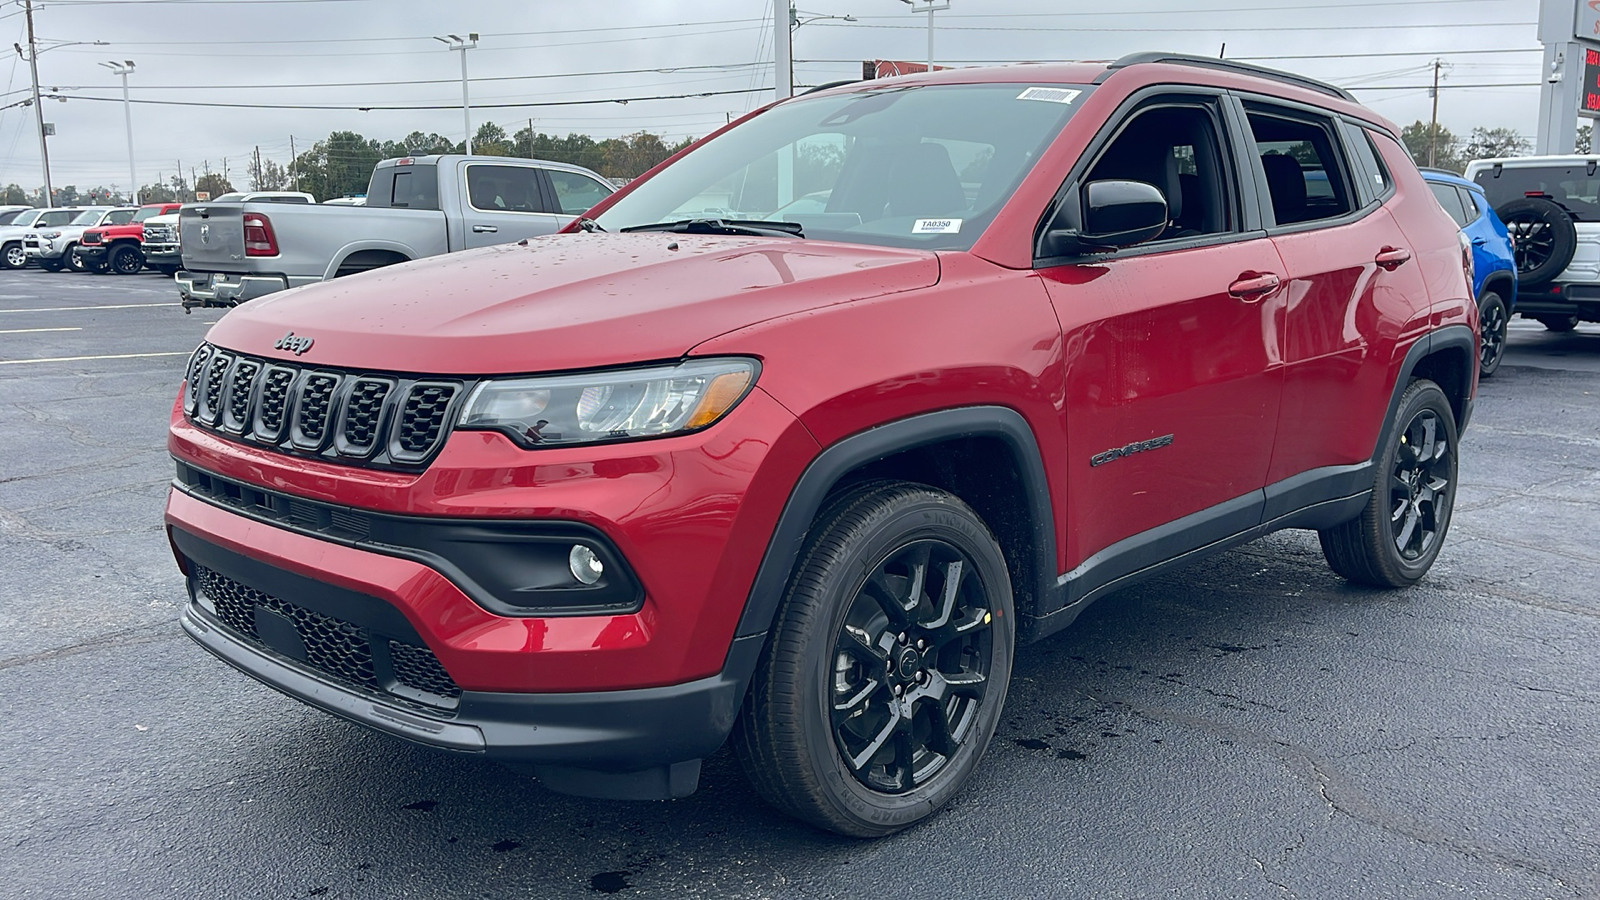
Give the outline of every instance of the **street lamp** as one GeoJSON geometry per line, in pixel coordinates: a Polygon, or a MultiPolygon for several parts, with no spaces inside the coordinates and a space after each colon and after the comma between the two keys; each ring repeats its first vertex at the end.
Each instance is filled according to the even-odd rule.
{"type": "Polygon", "coordinates": [[[942,3],[936,4],[935,0],[922,0],[924,5],[919,9],[916,5],[915,0],[901,0],[913,7],[911,11],[915,14],[927,13],[928,19],[928,33],[927,68],[930,73],[934,70],[934,18],[933,13],[950,9],[950,0],[946,0],[942,3]]]}
{"type": "Polygon", "coordinates": [[[128,75],[134,71],[135,65],[132,60],[101,62],[100,65],[109,68],[113,74],[121,76],[123,92],[130,178],[130,196],[132,205],[139,205],[137,177],[135,171],[131,117],[131,102],[129,98],[128,75]]]}
{"type": "Polygon", "coordinates": [[[463,97],[463,118],[465,134],[465,151],[468,156],[472,153],[472,134],[470,126],[470,110],[468,96],[468,83],[466,51],[476,47],[479,37],[479,33],[469,33],[467,38],[452,34],[442,37],[436,35],[433,39],[446,43],[448,50],[461,50],[461,73],[463,97]]]}
{"type": "Polygon", "coordinates": [[[793,34],[800,27],[813,22],[825,20],[835,20],[854,23],[858,20],[852,15],[837,15],[810,13],[797,10],[791,3],[789,10],[789,28],[791,36],[788,45],[789,51],[786,57],[787,70],[786,74],[789,87],[787,96],[792,96],[793,88],[793,34]]]}

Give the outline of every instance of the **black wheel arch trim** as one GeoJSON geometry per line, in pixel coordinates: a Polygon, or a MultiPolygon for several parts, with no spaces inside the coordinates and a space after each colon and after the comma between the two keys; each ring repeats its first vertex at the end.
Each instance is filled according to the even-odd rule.
{"type": "Polygon", "coordinates": [[[1017,472],[1034,524],[1034,569],[1040,582],[1033,594],[1044,604],[1053,592],[1056,572],[1054,514],[1043,460],[1030,425],[1022,415],[1010,407],[976,406],[934,411],[883,424],[845,438],[823,450],[806,468],[790,493],[749,592],[736,633],[738,639],[764,634],[770,627],[811,525],[830,491],[852,470],[878,459],[948,440],[972,437],[994,437],[1006,444],[1019,463],[1017,472]]]}
{"type": "MultiPolygon", "coordinates": [[[[1464,433],[1470,420],[1473,404],[1473,387],[1479,356],[1479,339],[1468,326],[1458,324],[1444,326],[1420,336],[1407,351],[1394,384],[1381,429],[1371,459],[1375,464],[1395,427],[1394,421],[1404,393],[1422,360],[1442,351],[1458,350],[1465,354],[1470,369],[1461,386],[1459,396],[1449,397],[1456,413],[1458,434],[1464,433]]],[[[1451,386],[1441,385],[1448,397],[1451,386]]]]}
{"type": "Polygon", "coordinates": [[[1517,283],[1511,271],[1501,269],[1493,272],[1486,276],[1477,298],[1480,308],[1485,294],[1492,291],[1498,295],[1506,307],[1508,316],[1514,314],[1517,290],[1517,283]]]}

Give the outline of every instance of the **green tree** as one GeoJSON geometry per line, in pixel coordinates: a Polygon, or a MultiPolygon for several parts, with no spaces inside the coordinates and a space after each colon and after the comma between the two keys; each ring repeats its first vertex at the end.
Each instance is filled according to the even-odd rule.
{"type": "Polygon", "coordinates": [[[170,184],[152,184],[140,188],[139,193],[142,202],[148,204],[178,202],[178,196],[170,184]]]}
{"type": "Polygon", "coordinates": [[[490,122],[485,122],[477,129],[472,142],[472,150],[475,155],[492,156],[515,156],[515,142],[500,125],[490,122]]]}
{"type": "Polygon", "coordinates": [[[10,183],[0,190],[0,204],[11,205],[22,205],[29,202],[28,196],[25,190],[15,183],[10,183]]]}
{"type": "Polygon", "coordinates": [[[1465,160],[1515,157],[1529,154],[1532,149],[1531,144],[1514,130],[1505,127],[1493,128],[1475,127],[1471,133],[1462,153],[1465,160]]]}
{"type": "Polygon", "coordinates": [[[53,199],[54,205],[61,206],[71,206],[80,203],[83,198],[81,198],[75,185],[66,185],[66,186],[55,189],[53,199]]]}
{"type": "Polygon", "coordinates": [[[1402,129],[1401,139],[1417,166],[1430,166],[1459,172],[1464,168],[1463,160],[1456,150],[1460,140],[1443,125],[1433,126],[1428,123],[1419,120],[1402,129]]]}
{"type": "Polygon", "coordinates": [[[1588,154],[1593,153],[1593,128],[1592,124],[1584,124],[1578,128],[1575,144],[1575,152],[1581,154],[1588,154]]]}
{"type": "Polygon", "coordinates": [[[208,192],[212,199],[226,193],[233,192],[235,189],[231,183],[219,173],[208,173],[196,179],[195,192],[208,192]]]}

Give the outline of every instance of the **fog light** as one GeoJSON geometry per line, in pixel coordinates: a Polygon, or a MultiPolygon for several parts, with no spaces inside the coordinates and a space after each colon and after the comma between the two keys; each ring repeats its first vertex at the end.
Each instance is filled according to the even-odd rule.
{"type": "Polygon", "coordinates": [[[572,574],[581,584],[592,585],[598,582],[604,573],[604,564],[590,547],[580,544],[574,544],[569,554],[569,567],[572,574]]]}

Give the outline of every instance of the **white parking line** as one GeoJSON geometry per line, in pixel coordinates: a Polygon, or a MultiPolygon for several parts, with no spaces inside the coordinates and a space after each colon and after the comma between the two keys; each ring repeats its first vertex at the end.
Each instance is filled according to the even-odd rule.
{"type": "Polygon", "coordinates": [[[180,356],[190,356],[194,351],[175,351],[167,352],[66,357],[50,358],[7,360],[0,360],[0,366],[19,364],[68,362],[119,359],[180,356]]]}
{"type": "Polygon", "coordinates": [[[51,332],[82,331],[82,327],[56,327],[52,328],[40,328],[20,329],[0,330],[0,334],[19,334],[28,333],[51,332]]]}
{"type": "Polygon", "coordinates": [[[116,305],[86,306],[76,306],[49,308],[11,309],[0,309],[0,313],[22,313],[45,312],[89,310],[118,309],[152,307],[160,307],[181,306],[179,302],[166,302],[164,303],[147,303],[116,305]]]}

